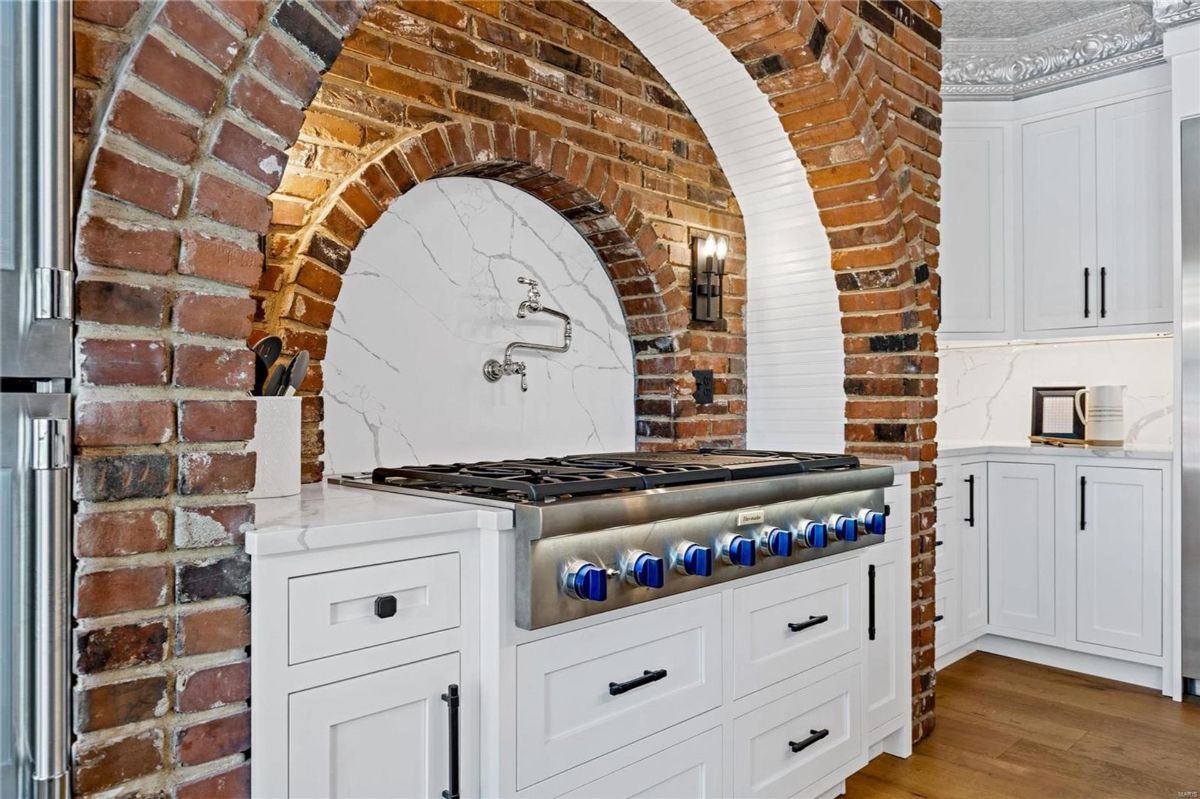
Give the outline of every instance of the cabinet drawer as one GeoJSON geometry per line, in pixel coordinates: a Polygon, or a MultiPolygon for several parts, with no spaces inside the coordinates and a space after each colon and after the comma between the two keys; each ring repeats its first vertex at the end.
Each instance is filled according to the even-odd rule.
{"type": "Polygon", "coordinates": [[[580,787],[560,795],[560,799],[632,799],[636,797],[655,797],[661,799],[718,799],[722,793],[722,768],[724,757],[722,729],[717,727],[629,765],[580,787]]]}
{"type": "Polygon", "coordinates": [[[519,789],[716,707],[722,704],[720,595],[712,595],[663,609],[636,615],[519,646],[517,650],[517,779],[519,789]],[[618,685],[664,671],[664,677],[613,694],[618,685]]]}
{"type": "Polygon", "coordinates": [[[289,582],[289,663],[294,664],[456,627],[459,623],[460,573],[458,552],[292,578],[289,582]],[[383,618],[376,615],[376,598],[394,596],[396,606],[394,615],[383,618]]]}
{"type": "Polygon", "coordinates": [[[794,796],[839,767],[865,754],[862,724],[862,688],[860,667],[854,666],[801,690],[737,718],[733,726],[733,795],[741,798],[794,796]],[[797,746],[804,746],[800,751],[792,751],[797,746]]]}
{"type": "Polygon", "coordinates": [[[958,643],[957,624],[957,614],[959,609],[957,579],[953,577],[947,579],[937,578],[935,588],[935,646],[938,653],[948,652],[957,647],[958,643]]]}
{"type": "Polygon", "coordinates": [[[859,648],[863,632],[861,613],[862,574],[866,568],[858,558],[833,564],[822,565],[794,574],[734,590],[734,678],[736,695],[740,697],[859,648]]]}
{"type": "Polygon", "coordinates": [[[960,530],[950,523],[938,523],[935,532],[935,574],[940,577],[955,570],[959,564],[959,540],[960,530]]]}

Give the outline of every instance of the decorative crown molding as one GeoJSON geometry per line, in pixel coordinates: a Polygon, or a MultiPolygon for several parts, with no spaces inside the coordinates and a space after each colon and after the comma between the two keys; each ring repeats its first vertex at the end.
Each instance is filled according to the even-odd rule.
{"type": "Polygon", "coordinates": [[[1200,0],[1154,0],[1154,18],[1159,25],[1164,28],[1171,27],[1200,19],[1200,0]]]}
{"type": "MultiPolygon", "coordinates": [[[[1004,39],[952,39],[945,42],[942,92],[947,98],[961,97],[975,99],[1016,99],[1072,84],[1138,68],[1162,60],[1162,31],[1147,7],[1130,4],[1028,36],[1004,39]]],[[[1200,0],[1155,0],[1175,4],[1184,3],[1200,11],[1200,0]]]]}

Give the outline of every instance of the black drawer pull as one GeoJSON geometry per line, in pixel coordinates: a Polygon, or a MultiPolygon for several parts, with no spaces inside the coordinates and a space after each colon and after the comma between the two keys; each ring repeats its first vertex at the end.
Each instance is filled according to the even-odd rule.
{"type": "Polygon", "coordinates": [[[1080,502],[1079,525],[1080,531],[1085,531],[1087,523],[1086,520],[1086,502],[1087,496],[1086,489],[1087,481],[1086,476],[1080,476],[1080,502]]]}
{"type": "Polygon", "coordinates": [[[441,698],[447,705],[448,718],[449,760],[448,788],[441,793],[443,799],[460,799],[460,752],[459,729],[459,711],[460,703],[459,686],[451,683],[441,698]]]}
{"type": "Polygon", "coordinates": [[[801,741],[789,741],[789,745],[793,753],[797,753],[802,751],[812,745],[825,738],[829,735],[829,728],[819,730],[810,730],[810,736],[801,741]]]}
{"type": "Polygon", "coordinates": [[[667,676],[667,670],[663,669],[653,671],[645,670],[642,676],[633,679],[622,683],[610,682],[609,687],[609,691],[610,695],[615,696],[620,695],[637,688],[663,679],[667,676]]]}
{"type": "Polygon", "coordinates": [[[803,622],[798,622],[788,623],[789,629],[793,632],[799,632],[814,626],[827,622],[830,618],[826,615],[820,615],[818,616],[810,616],[808,620],[803,622]]]}
{"type": "Polygon", "coordinates": [[[374,602],[374,613],[379,618],[389,618],[396,615],[397,609],[397,601],[395,596],[391,595],[384,595],[376,598],[374,602]]]}
{"type": "Polygon", "coordinates": [[[934,622],[940,622],[944,619],[944,615],[940,614],[934,616],[934,622]]]}
{"type": "Polygon", "coordinates": [[[971,475],[965,479],[969,489],[968,500],[969,507],[968,516],[965,520],[971,528],[975,527],[975,475],[971,475]]]}
{"type": "Polygon", "coordinates": [[[936,540],[935,542],[935,546],[939,547],[944,545],[944,541],[942,540],[936,540]]]}
{"type": "Polygon", "coordinates": [[[868,566],[868,639],[872,641],[876,640],[876,567],[873,563],[868,566]]]}

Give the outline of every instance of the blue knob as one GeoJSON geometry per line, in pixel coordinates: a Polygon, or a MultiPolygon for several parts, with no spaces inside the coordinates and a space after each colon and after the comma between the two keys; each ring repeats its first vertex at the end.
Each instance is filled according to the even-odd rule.
{"type": "Polygon", "coordinates": [[[713,551],[710,547],[706,547],[691,543],[684,543],[679,549],[678,567],[680,567],[684,574],[707,577],[711,576],[713,572],[713,551]]]}
{"type": "Polygon", "coordinates": [[[845,516],[837,516],[834,525],[835,537],[839,540],[849,542],[857,541],[859,530],[858,520],[854,518],[845,516]]]}
{"type": "Polygon", "coordinates": [[[579,599],[600,602],[605,601],[607,597],[607,574],[605,570],[590,563],[582,563],[568,576],[567,585],[570,592],[579,599]]]}
{"type": "Polygon", "coordinates": [[[886,533],[886,517],[884,513],[873,511],[863,511],[860,515],[860,520],[867,534],[882,535],[886,533]]]}
{"type": "Polygon", "coordinates": [[[636,555],[633,562],[633,567],[631,572],[634,583],[640,586],[652,588],[662,588],[664,584],[664,563],[663,558],[654,556],[644,552],[636,555]]]}
{"type": "Polygon", "coordinates": [[[823,548],[827,546],[828,542],[828,526],[823,522],[808,521],[796,537],[802,542],[802,546],[810,548],[823,548]]]}
{"type": "Polygon", "coordinates": [[[761,540],[762,549],[766,555],[781,557],[790,557],[792,553],[792,536],[788,531],[777,528],[773,528],[766,533],[761,540]]]}
{"type": "Polygon", "coordinates": [[[722,554],[731,564],[744,567],[754,566],[755,562],[755,544],[753,540],[740,535],[730,535],[723,540],[722,554]]]}

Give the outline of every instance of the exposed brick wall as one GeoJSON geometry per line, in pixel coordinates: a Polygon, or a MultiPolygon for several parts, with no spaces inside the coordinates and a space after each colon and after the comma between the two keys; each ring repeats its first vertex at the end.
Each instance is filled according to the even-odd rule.
{"type": "MultiPolygon", "coordinates": [[[[353,238],[385,195],[370,166],[414,132],[512,112],[511,127],[533,130],[612,164],[622,189],[640,189],[642,209],[674,267],[686,263],[686,229],[721,227],[715,209],[730,201],[702,136],[647,64],[627,55],[604,26],[576,3],[411,3],[406,12],[424,18],[429,35],[407,30],[388,41],[388,69],[410,77],[386,87],[371,85],[371,64],[383,75],[383,57],[340,47],[370,3],[294,0],[147,3],[112,1],[75,4],[78,28],[96,52],[77,59],[78,306],[77,519],[76,785],[80,794],[107,791],[198,797],[247,795],[248,571],[240,537],[253,512],[244,499],[253,459],[241,451],[253,425],[245,334],[250,321],[319,333],[306,304],[336,295],[336,270],[302,257],[322,229],[353,238]],[[414,96],[379,105],[379,96],[410,92],[420,65],[452,55],[464,70],[460,78],[425,74],[421,79],[446,98],[440,107],[414,96]],[[567,75],[563,92],[509,70],[535,55],[567,75]],[[640,118],[642,142],[634,141],[625,99],[668,110],[666,129],[640,118]],[[258,238],[270,232],[271,264],[258,306],[249,300],[264,267],[258,238]],[[336,89],[376,96],[364,125],[336,89]],[[514,90],[499,77],[560,105],[553,112],[502,94],[514,90]],[[689,145],[660,168],[664,133],[689,145]],[[360,144],[323,147],[345,133],[347,120],[362,129],[360,144]],[[368,64],[365,76],[321,73],[341,62],[368,64]],[[568,125],[569,99],[584,103],[589,115],[568,125]],[[595,81],[570,71],[582,58],[595,81]],[[689,196],[689,184],[719,192],[689,196]],[[617,95],[615,109],[595,98],[617,95]]],[[[923,463],[914,483],[914,708],[920,736],[932,728],[933,494],[938,138],[938,9],[927,2],[680,2],[727,44],[768,94],[806,165],[832,245],[846,333],[847,440],[859,451],[901,454],[923,463]]],[[[668,422],[647,444],[741,436],[737,425],[717,430],[702,408],[689,429],[678,405],[689,397],[687,378],[657,384],[675,406],[648,397],[638,414],[668,422]]],[[[727,417],[740,415],[738,327],[726,331],[686,330],[669,345],[699,365],[729,366],[727,417]]],[[[307,441],[314,468],[320,440],[307,441]]]]}
{"type": "MultiPolygon", "coordinates": [[[[303,120],[289,115],[285,132],[301,131],[273,205],[268,267],[260,287],[259,331],[282,334],[287,352],[306,347],[316,358],[301,392],[310,396],[305,409],[304,453],[306,479],[320,478],[322,358],[343,272],[354,267],[352,249],[392,200],[416,182],[442,175],[477,175],[507,182],[542,199],[564,215],[590,241],[612,276],[637,354],[637,438],[643,448],[738,444],[745,434],[744,245],[740,212],[702,131],[673,90],[612,25],[580,3],[460,3],[382,2],[369,12],[327,74],[303,120]],[[730,238],[724,323],[689,323],[690,237],[715,231],[730,238]],[[699,408],[692,399],[693,368],[714,369],[716,401],[699,408]]],[[[257,167],[257,153],[242,165],[252,173],[257,167]]]]}
{"type": "Polygon", "coordinates": [[[936,355],[940,126],[940,9],[928,0],[826,1],[755,0],[747,3],[675,0],[702,21],[744,65],[771,102],[804,165],[829,238],[840,297],[845,354],[846,440],[853,452],[904,457],[922,464],[913,481],[913,690],[917,740],[932,731],[934,702],[934,508],[937,359],[936,355]]]}

